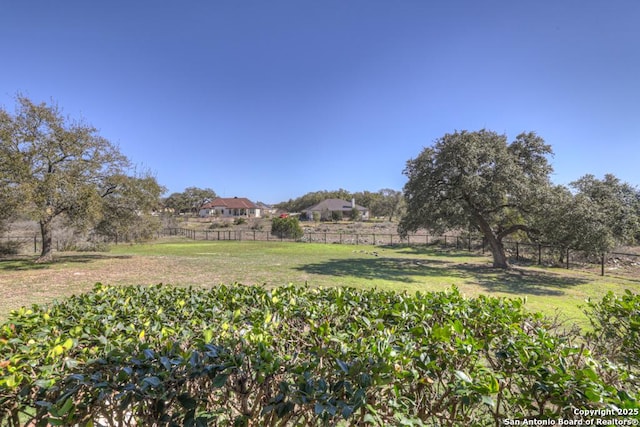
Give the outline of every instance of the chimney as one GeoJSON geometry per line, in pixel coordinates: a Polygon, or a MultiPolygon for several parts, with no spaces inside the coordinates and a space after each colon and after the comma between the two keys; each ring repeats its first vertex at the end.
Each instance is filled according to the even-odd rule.
{"type": "Polygon", "coordinates": [[[355,202],[355,198],[352,198],[351,202],[351,206],[353,210],[356,206],[355,202]]]}

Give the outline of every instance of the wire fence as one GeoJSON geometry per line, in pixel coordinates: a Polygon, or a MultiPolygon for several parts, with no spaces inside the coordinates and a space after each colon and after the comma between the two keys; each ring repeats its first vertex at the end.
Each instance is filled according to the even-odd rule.
{"type": "Polygon", "coordinates": [[[4,236],[0,236],[0,255],[19,254],[32,253],[30,252],[36,253],[41,247],[41,239],[39,235],[34,233],[30,233],[28,234],[13,234],[4,236]]]}
{"type": "Polygon", "coordinates": [[[273,235],[270,231],[258,230],[196,230],[184,228],[164,228],[158,236],[181,236],[195,240],[211,240],[215,241],[222,240],[245,241],[280,241],[333,244],[376,245],[382,246],[403,244],[408,245],[440,245],[444,247],[454,247],[460,249],[469,248],[469,250],[482,248],[482,240],[452,235],[411,234],[403,237],[396,233],[352,232],[312,232],[306,231],[302,237],[296,239],[288,238],[283,235],[273,235]]]}
{"type": "MultiPolygon", "coordinates": [[[[270,231],[245,229],[213,230],[196,230],[184,228],[165,228],[157,233],[156,238],[178,236],[198,241],[271,241],[358,245],[392,246],[396,245],[417,246],[430,246],[446,249],[453,249],[485,254],[489,249],[484,239],[476,236],[452,235],[435,235],[424,233],[410,234],[404,237],[396,233],[354,232],[305,232],[300,239],[291,239],[281,235],[273,235],[270,231]]],[[[561,266],[568,269],[599,269],[599,273],[604,276],[607,271],[620,270],[630,270],[631,274],[640,277],[640,254],[617,252],[609,252],[597,255],[573,249],[535,243],[515,241],[504,241],[505,251],[511,262],[522,264],[550,266],[561,266]]],[[[36,232],[16,235],[0,236],[0,254],[38,254],[42,248],[41,236],[36,232]]],[[[54,234],[53,245],[57,252],[84,250],[103,250],[106,243],[117,244],[128,241],[126,237],[112,239],[108,242],[104,240],[86,242],[81,245],[65,236],[58,238],[54,234]]]]}
{"type": "MultiPolygon", "coordinates": [[[[463,250],[485,254],[489,251],[485,239],[481,237],[458,235],[435,235],[424,233],[409,234],[405,238],[396,233],[384,233],[362,232],[358,233],[340,232],[305,232],[301,238],[295,239],[272,235],[270,231],[256,230],[197,230],[182,228],[166,228],[158,236],[182,236],[193,240],[266,241],[279,241],[336,244],[341,244],[391,246],[396,245],[419,246],[432,246],[447,249],[463,250]]],[[[607,252],[603,254],[593,254],[583,251],[538,243],[514,241],[504,241],[505,252],[512,262],[523,264],[549,266],[561,266],[567,269],[599,269],[600,274],[604,276],[607,270],[616,270],[626,267],[640,276],[640,254],[617,252],[607,252]]]]}

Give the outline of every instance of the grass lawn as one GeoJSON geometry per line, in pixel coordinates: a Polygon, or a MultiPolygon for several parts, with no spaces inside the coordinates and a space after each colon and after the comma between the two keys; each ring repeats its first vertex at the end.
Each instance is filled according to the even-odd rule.
{"type": "Polygon", "coordinates": [[[180,285],[207,286],[237,282],[248,285],[276,286],[288,283],[301,284],[307,283],[311,286],[347,286],[412,292],[421,291],[440,291],[455,285],[467,296],[485,295],[527,298],[527,307],[533,311],[541,311],[551,315],[558,313],[564,318],[586,327],[587,323],[580,307],[588,297],[600,299],[608,290],[620,295],[626,288],[638,292],[640,280],[598,276],[594,274],[556,268],[517,267],[509,271],[492,270],[489,257],[461,251],[441,251],[434,248],[384,247],[303,243],[210,241],[202,242],[173,240],[143,245],[118,245],[107,253],[58,253],[55,262],[47,265],[33,264],[31,258],[0,259],[0,321],[5,319],[11,309],[34,303],[42,303],[90,290],[97,281],[107,284],[138,284],[145,285],[161,283],[180,285]]]}

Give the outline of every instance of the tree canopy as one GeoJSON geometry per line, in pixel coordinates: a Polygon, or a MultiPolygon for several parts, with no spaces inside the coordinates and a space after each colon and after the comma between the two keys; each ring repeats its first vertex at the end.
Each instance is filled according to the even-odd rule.
{"type": "Polygon", "coordinates": [[[640,230],[640,192],[629,184],[622,182],[612,174],[607,174],[602,181],[589,174],[569,184],[569,187],[561,186],[554,187],[548,198],[540,201],[542,214],[537,218],[535,227],[539,230],[539,239],[545,243],[550,244],[562,249],[577,249],[593,254],[601,254],[619,245],[634,244],[639,236],[640,230]]]}
{"type": "Polygon", "coordinates": [[[188,187],[182,192],[171,193],[165,200],[164,203],[165,207],[171,209],[176,215],[188,213],[193,214],[197,214],[202,205],[211,200],[215,199],[217,195],[213,189],[209,188],[188,187]]]}
{"type": "Polygon", "coordinates": [[[291,199],[286,202],[284,202],[274,205],[278,208],[291,212],[299,212],[307,208],[314,206],[324,200],[333,198],[337,199],[350,200],[352,197],[352,193],[343,189],[330,191],[322,190],[308,193],[295,199],[291,199]]]}
{"type": "Polygon", "coordinates": [[[551,147],[533,132],[521,133],[509,144],[505,135],[484,129],[477,131],[460,131],[445,135],[423,150],[417,158],[408,161],[404,173],[408,178],[404,191],[407,210],[399,225],[401,235],[424,228],[437,232],[472,227],[482,233],[492,253],[494,267],[505,268],[509,266],[502,241],[505,237],[520,231],[531,234],[534,230],[531,225],[538,210],[540,199],[546,196],[551,188],[549,178],[552,169],[546,158],[552,153],[551,147]]]}
{"type": "Polygon", "coordinates": [[[601,249],[606,250],[617,244],[634,244],[640,230],[640,191],[611,174],[606,174],[602,180],[598,180],[594,175],[588,174],[573,182],[569,185],[577,191],[577,195],[581,197],[598,208],[600,215],[595,219],[601,227],[605,230],[608,246],[601,249]]]}
{"type": "Polygon", "coordinates": [[[61,216],[74,226],[85,228],[94,224],[103,217],[106,197],[113,197],[123,189],[123,180],[114,178],[126,176],[131,164],[114,144],[98,134],[96,128],[81,121],[76,121],[64,116],[57,104],[35,103],[26,97],[18,95],[15,115],[0,108],[0,155],[3,166],[2,178],[5,184],[21,195],[21,202],[19,208],[39,223],[43,241],[40,259],[45,261],[51,258],[53,220],[61,216]]]}
{"type": "Polygon", "coordinates": [[[14,181],[13,172],[8,156],[5,155],[4,141],[8,141],[12,134],[12,117],[0,108],[0,145],[0,156],[0,190],[0,232],[4,231],[8,224],[15,214],[20,198],[17,186],[14,181]]]}
{"type": "Polygon", "coordinates": [[[160,222],[158,218],[148,214],[159,209],[159,202],[161,194],[166,190],[155,179],[150,173],[145,173],[138,176],[115,175],[109,178],[106,185],[117,186],[118,190],[107,194],[103,199],[103,206],[101,218],[94,227],[96,233],[116,241],[123,238],[127,240],[146,240],[151,238],[156,230],[160,228],[160,222]]]}

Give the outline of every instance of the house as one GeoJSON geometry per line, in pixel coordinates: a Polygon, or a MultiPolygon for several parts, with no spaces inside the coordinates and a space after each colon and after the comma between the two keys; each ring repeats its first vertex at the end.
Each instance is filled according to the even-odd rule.
{"type": "Polygon", "coordinates": [[[199,209],[199,217],[211,217],[232,218],[236,217],[257,218],[261,217],[261,210],[257,205],[246,198],[241,198],[236,197],[232,198],[218,198],[206,203],[199,209]]]}
{"type": "Polygon", "coordinates": [[[366,220],[369,219],[369,210],[365,207],[355,204],[355,198],[350,202],[340,199],[327,199],[317,204],[302,211],[308,219],[312,219],[315,212],[323,220],[328,220],[332,219],[332,212],[340,212],[345,218],[350,218],[354,209],[357,209],[360,213],[360,219],[366,220]]]}

